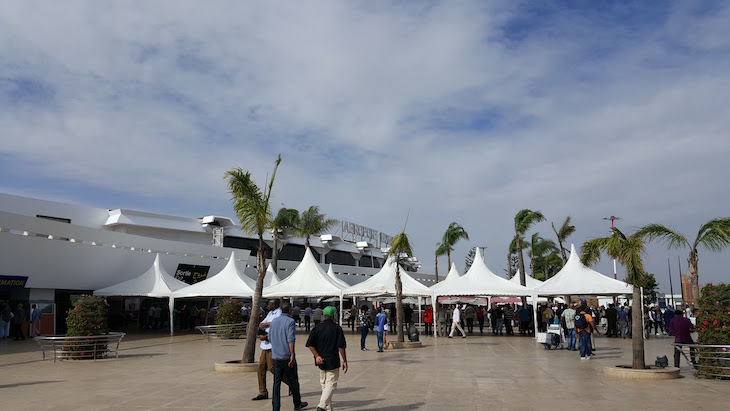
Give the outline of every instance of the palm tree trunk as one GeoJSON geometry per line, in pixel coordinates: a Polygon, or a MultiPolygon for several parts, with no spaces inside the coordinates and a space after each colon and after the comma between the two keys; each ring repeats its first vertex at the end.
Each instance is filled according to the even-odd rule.
{"type": "Polygon", "coordinates": [[[447,250],[447,266],[450,271],[451,264],[450,255],[450,251],[447,250]]]}
{"type": "Polygon", "coordinates": [[[690,256],[688,260],[688,272],[690,280],[691,288],[691,297],[692,303],[697,304],[697,300],[699,297],[699,289],[698,266],[698,254],[697,249],[693,249],[690,253],[690,256]]]}
{"type": "Polygon", "coordinates": [[[309,235],[306,235],[305,242],[305,250],[309,248],[310,246],[310,241],[309,243],[310,237],[309,235]]]}
{"type": "Polygon", "coordinates": [[[439,282],[438,267],[438,255],[436,255],[435,258],[435,280],[437,284],[439,282]]]}
{"type": "Polygon", "coordinates": [[[510,280],[513,276],[512,268],[511,263],[511,252],[508,252],[507,257],[508,255],[508,276],[510,280]]]}
{"type": "Polygon", "coordinates": [[[403,324],[402,297],[402,285],[399,267],[400,264],[396,264],[396,277],[395,281],[396,293],[396,303],[397,319],[396,317],[397,325],[397,336],[398,342],[404,343],[403,324]]]}
{"type": "Polygon", "coordinates": [[[274,227],[273,234],[273,239],[272,262],[272,267],[274,272],[278,274],[278,248],[279,238],[278,229],[274,227]]]}
{"type": "Polygon", "coordinates": [[[641,300],[641,294],[639,285],[634,285],[632,307],[632,369],[646,369],[644,354],[644,339],[642,323],[643,313],[643,306],[641,300]]]}
{"type": "MultiPolygon", "coordinates": [[[[520,233],[517,233],[516,238],[516,247],[518,255],[520,274],[520,283],[522,286],[526,286],[526,281],[524,265],[524,259],[522,249],[521,237],[520,233]]],[[[527,307],[526,297],[521,297],[522,306],[527,307]]],[[[535,303],[537,302],[532,302],[535,303]]]]}
{"type": "MultiPolygon", "coordinates": [[[[531,276],[533,278],[535,278],[535,260],[534,256],[531,256],[530,262],[531,276]]],[[[534,253],[534,250],[533,251],[534,253]]]]}
{"type": "Polygon", "coordinates": [[[259,246],[257,252],[257,277],[255,293],[254,293],[249,322],[246,328],[246,342],[241,363],[254,363],[255,346],[258,340],[257,336],[258,326],[261,320],[259,316],[259,309],[262,295],[264,278],[266,274],[266,270],[264,266],[264,247],[263,236],[259,234],[259,246]]]}
{"type": "Polygon", "coordinates": [[[561,251],[563,263],[563,265],[564,267],[567,262],[567,257],[565,247],[564,249],[562,241],[560,237],[558,237],[559,245],[561,251]]]}

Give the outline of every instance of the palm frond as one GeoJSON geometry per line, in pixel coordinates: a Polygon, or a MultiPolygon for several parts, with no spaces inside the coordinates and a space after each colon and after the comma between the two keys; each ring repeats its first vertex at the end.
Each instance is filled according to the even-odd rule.
{"type": "Polygon", "coordinates": [[[458,241],[462,239],[469,240],[468,234],[462,226],[455,222],[452,222],[449,226],[444,234],[442,239],[442,243],[446,244],[452,248],[458,241]]]}
{"type": "Polygon", "coordinates": [[[719,252],[730,246],[730,217],[723,218],[716,218],[706,223],[701,227],[696,240],[693,246],[695,250],[700,244],[712,252],[719,252]]]}
{"type": "Polygon", "coordinates": [[[299,222],[299,214],[298,210],[294,209],[285,208],[281,208],[278,212],[276,216],[273,221],[272,228],[277,229],[292,229],[298,226],[299,222]]]}
{"type": "Polygon", "coordinates": [[[234,212],[238,218],[243,230],[250,234],[262,234],[266,229],[271,216],[267,209],[263,196],[258,186],[252,181],[250,172],[246,171],[241,168],[236,168],[226,172],[224,176],[228,181],[228,187],[231,194],[234,208],[234,212]]]}
{"type": "Polygon", "coordinates": [[[679,248],[685,246],[689,247],[690,245],[686,237],[683,235],[667,227],[660,224],[649,224],[637,230],[634,235],[636,235],[648,241],[658,240],[666,244],[669,249],[679,248]]]}
{"type": "Polygon", "coordinates": [[[515,217],[515,229],[517,233],[523,234],[528,231],[530,227],[534,224],[545,220],[544,215],[539,211],[533,211],[529,209],[523,209],[518,212],[515,217]]]}
{"type": "Polygon", "coordinates": [[[581,248],[581,261],[584,265],[591,266],[595,264],[600,261],[601,255],[603,251],[607,250],[608,246],[608,238],[604,237],[599,238],[595,238],[584,242],[581,248]]]}
{"type": "Polygon", "coordinates": [[[390,248],[386,254],[387,258],[394,257],[397,261],[401,261],[405,257],[413,257],[413,250],[408,237],[404,232],[402,232],[394,236],[390,248]]]}
{"type": "Polygon", "coordinates": [[[442,256],[447,254],[447,251],[453,251],[453,249],[449,249],[449,247],[443,243],[437,243],[437,247],[435,251],[435,256],[442,256]]]}
{"type": "Polygon", "coordinates": [[[295,232],[299,235],[305,237],[322,233],[330,228],[338,222],[336,219],[327,219],[325,215],[320,213],[318,206],[310,206],[309,209],[301,213],[298,227],[296,227],[295,232]]]}
{"type": "MultiPolygon", "coordinates": [[[[556,231],[556,234],[561,241],[565,241],[568,237],[574,233],[576,229],[574,225],[571,225],[571,217],[568,215],[561,225],[560,230],[556,231]]],[[[553,224],[553,229],[555,232],[555,228],[553,224]]]]}

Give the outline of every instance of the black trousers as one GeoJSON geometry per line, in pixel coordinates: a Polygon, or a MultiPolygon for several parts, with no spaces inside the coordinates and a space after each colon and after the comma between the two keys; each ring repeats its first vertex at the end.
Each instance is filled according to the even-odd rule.
{"type": "Polygon", "coordinates": [[[467,332],[472,335],[473,331],[474,320],[472,318],[468,318],[466,319],[467,327],[467,332]]]}
{"type": "Polygon", "coordinates": [[[478,318],[478,322],[479,326],[480,334],[483,333],[484,323],[485,319],[483,318],[478,318]]]}
{"type": "MultiPolygon", "coordinates": [[[[674,353],[674,366],[678,368],[680,367],[680,359],[681,353],[682,351],[680,347],[675,346],[674,353]]],[[[693,365],[696,363],[695,356],[696,348],[690,348],[690,355],[691,361],[693,365]]]]}
{"type": "Polygon", "coordinates": [[[22,323],[20,324],[12,324],[13,330],[12,335],[15,335],[15,339],[18,340],[25,340],[25,337],[22,330],[22,323]]]}
{"type": "Polygon", "coordinates": [[[310,325],[311,317],[305,315],[304,318],[305,327],[306,331],[310,331],[310,325]]]}
{"type": "Polygon", "coordinates": [[[274,380],[272,394],[272,402],[273,410],[279,411],[281,404],[280,398],[281,384],[285,376],[288,381],[295,407],[298,407],[302,403],[296,362],[293,368],[288,366],[289,360],[273,360],[273,368],[274,380]]]}

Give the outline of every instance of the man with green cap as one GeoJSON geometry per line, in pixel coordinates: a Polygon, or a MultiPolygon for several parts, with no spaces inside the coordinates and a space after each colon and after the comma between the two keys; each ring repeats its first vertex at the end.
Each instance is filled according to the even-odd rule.
{"type": "Polygon", "coordinates": [[[342,357],[342,367],[343,373],[346,373],[348,368],[346,354],[346,342],[342,328],[332,320],[336,315],[336,309],[332,306],[327,306],[323,312],[324,320],[313,329],[307,341],[306,345],[315,357],[315,365],[320,368],[320,384],[322,388],[322,394],[316,411],[332,410],[331,400],[333,393],[336,388],[339,377],[340,359],[340,354],[342,357]]]}

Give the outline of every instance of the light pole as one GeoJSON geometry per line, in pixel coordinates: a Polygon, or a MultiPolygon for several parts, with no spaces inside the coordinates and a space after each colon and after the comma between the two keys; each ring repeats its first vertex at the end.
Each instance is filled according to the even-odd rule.
{"type": "MultiPolygon", "coordinates": [[[[618,220],[622,219],[620,217],[616,217],[612,215],[611,217],[603,218],[605,220],[609,220],[611,221],[611,225],[612,235],[614,231],[614,220],[618,220]]],[[[614,278],[617,279],[616,259],[614,256],[613,258],[614,278]]]]}

